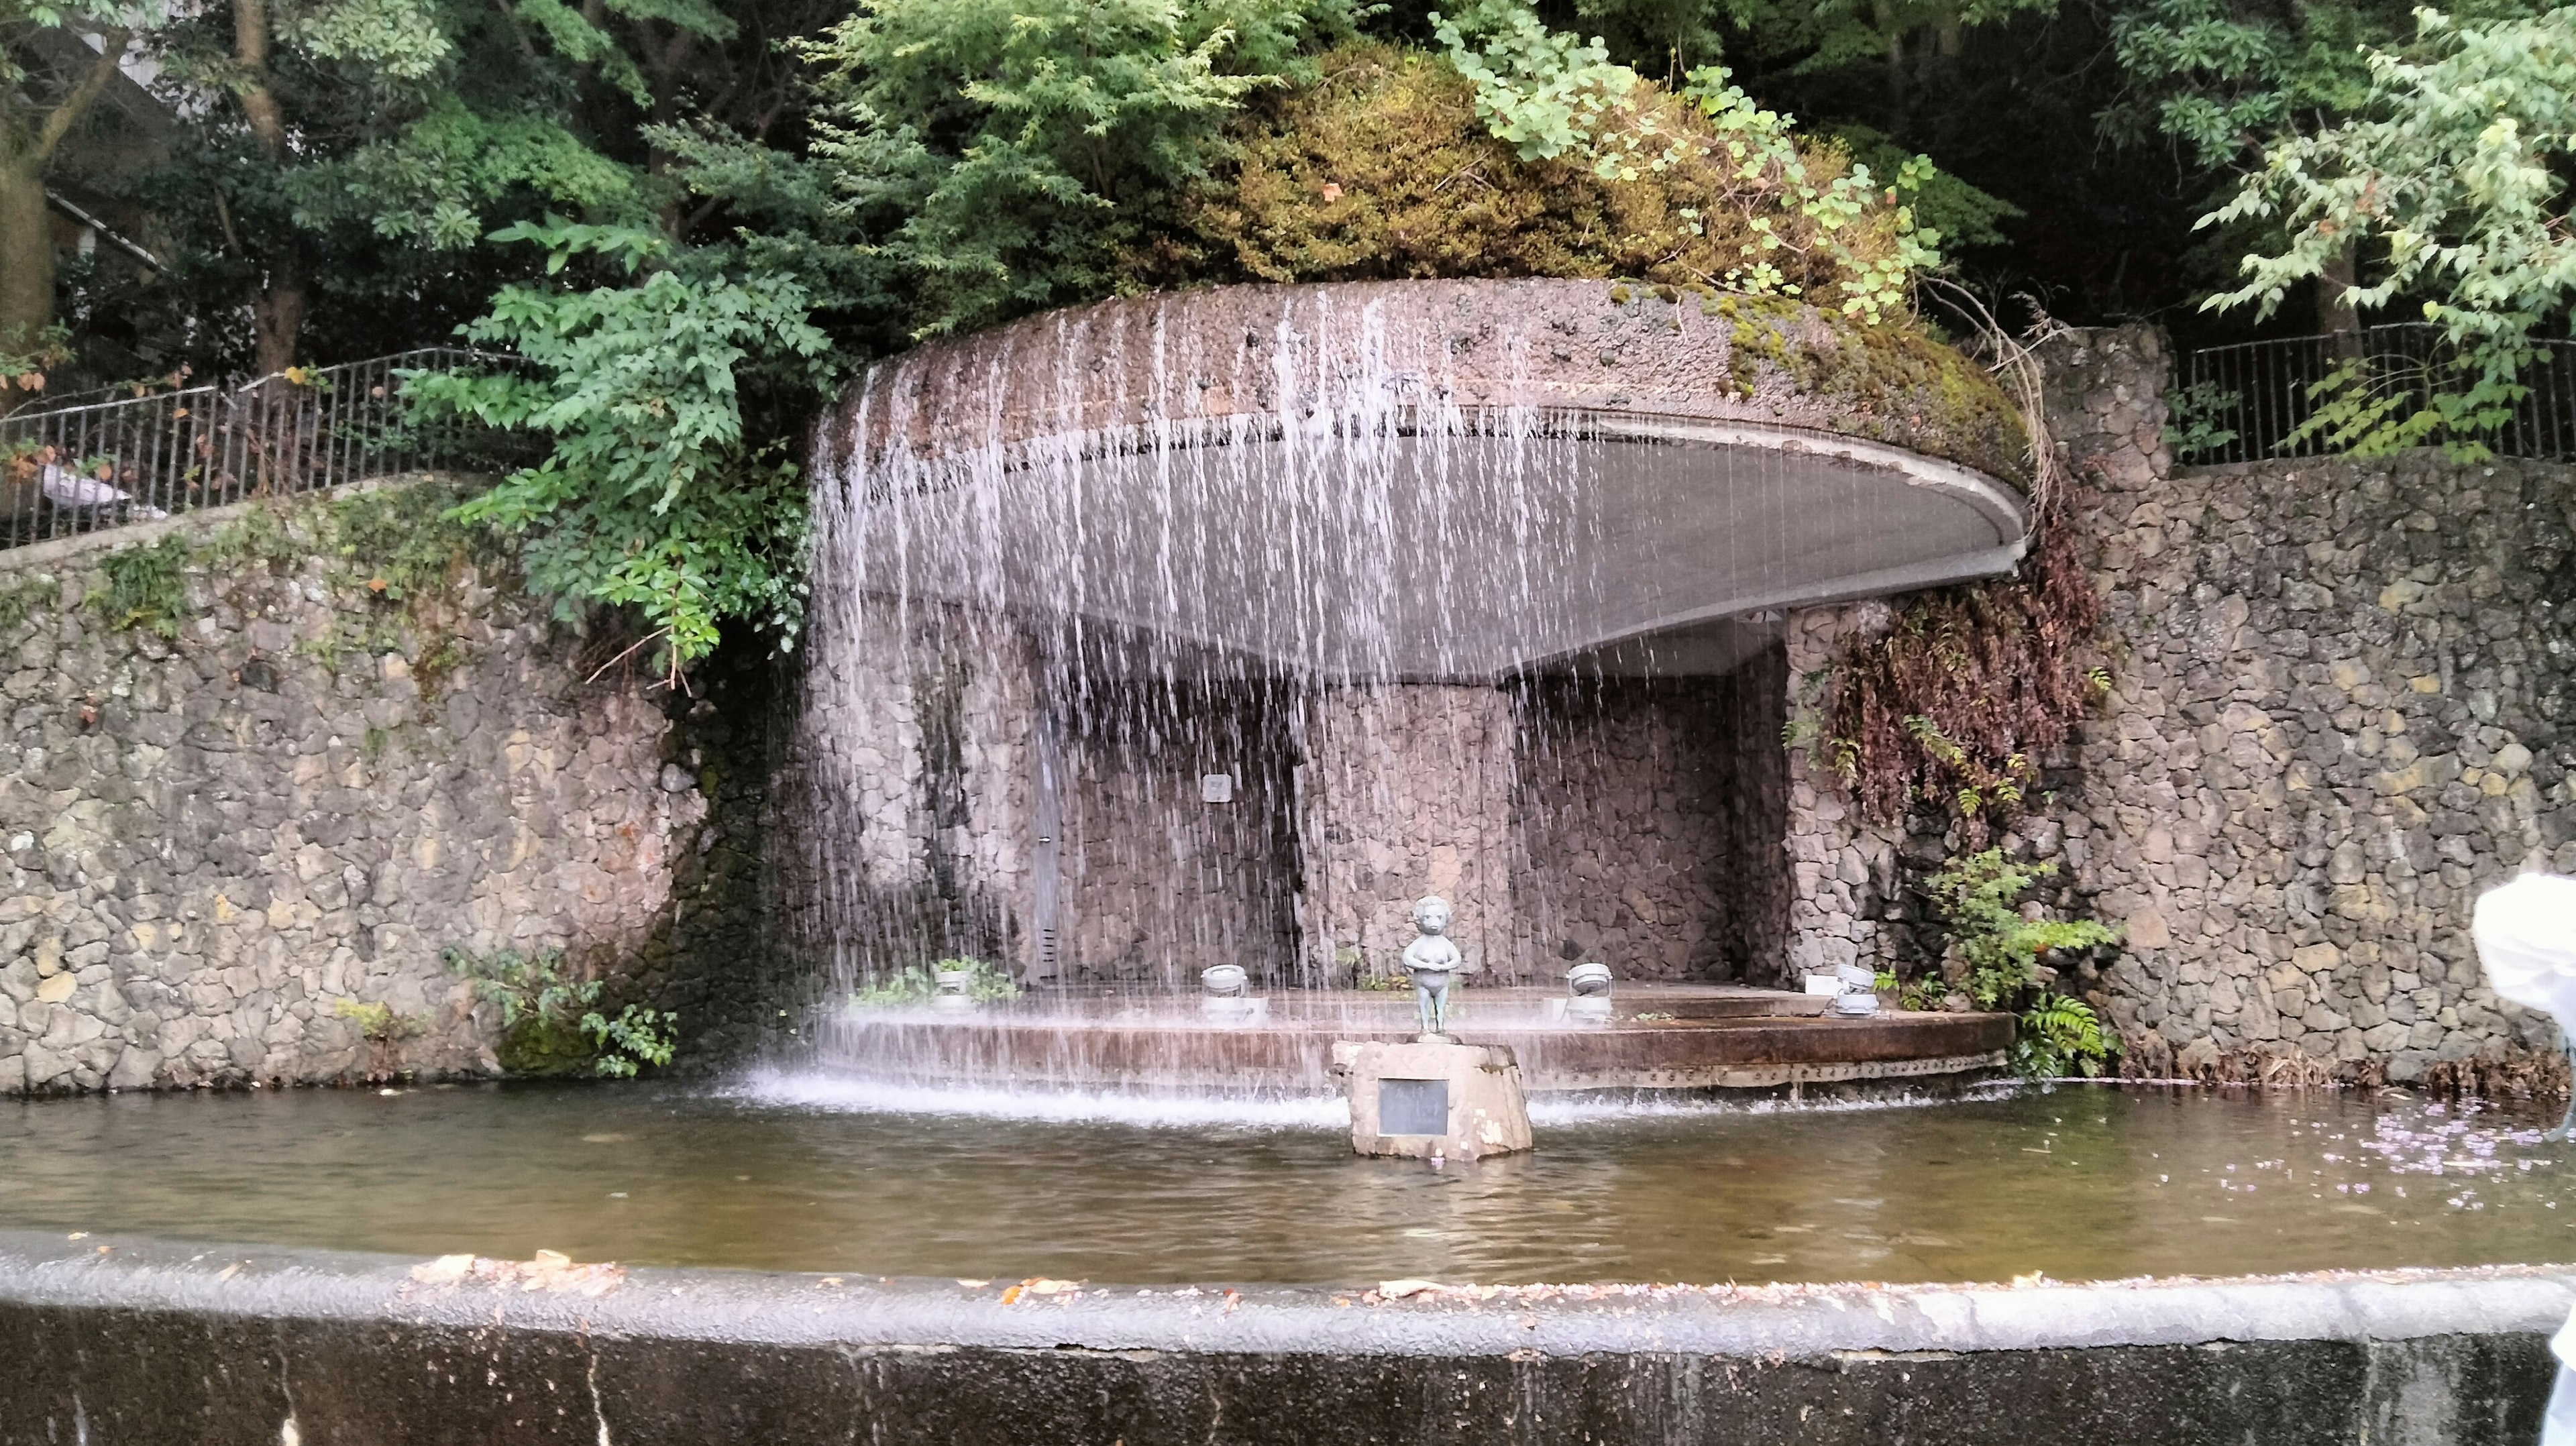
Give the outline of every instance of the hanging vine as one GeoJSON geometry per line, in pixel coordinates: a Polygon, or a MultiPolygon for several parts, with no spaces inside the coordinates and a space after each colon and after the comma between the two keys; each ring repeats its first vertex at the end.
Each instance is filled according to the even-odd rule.
{"type": "Polygon", "coordinates": [[[2062,742],[2111,688],[2095,642],[2102,600],[2077,556],[2064,477],[2044,427],[2036,346],[2053,328],[2044,320],[2029,338],[2011,339],[1970,298],[1971,322],[1984,334],[2000,380],[2020,395],[2033,443],[2032,532],[2024,560],[2007,580],[1926,591],[1899,604],[1884,631],[1851,640],[1833,666],[1817,744],[1865,813],[1881,823],[1899,823],[1928,804],[1963,824],[1971,847],[1981,844],[1993,820],[2014,813],[2036,788],[2038,755],[2062,742]]]}

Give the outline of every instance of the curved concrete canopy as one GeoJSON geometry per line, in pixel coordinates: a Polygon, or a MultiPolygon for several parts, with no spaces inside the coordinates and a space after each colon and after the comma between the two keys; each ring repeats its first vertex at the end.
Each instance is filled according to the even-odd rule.
{"type": "MultiPolygon", "coordinates": [[[[875,369],[820,438],[826,585],[1102,626],[1322,676],[1485,677],[1599,650],[1653,667],[1653,639],[1766,609],[1897,591],[2006,571],[2020,555],[2024,525],[2008,407],[1966,360],[1939,350],[1904,353],[1908,365],[1950,368],[1900,386],[1826,364],[1862,344],[1809,312],[1766,309],[1752,321],[1683,301],[1620,303],[1598,282],[1496,282],[1232,289],[1112,303],[930,348],[875,369]]],[[[1684,671],[1707,647],[1664,649],[1684,671]]]]}

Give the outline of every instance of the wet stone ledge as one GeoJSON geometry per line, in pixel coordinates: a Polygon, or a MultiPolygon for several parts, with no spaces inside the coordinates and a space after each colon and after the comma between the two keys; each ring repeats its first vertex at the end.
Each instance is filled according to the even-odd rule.
{"type": "Polygon", "coordinates": [[[2095,1285],[1416,1288],[1106,1288],[1074,1282],[950,1282],[406,1258],[0,1232],[0,1446],[77,1440],[230,1443],[708,1442],[1011,1443],[1469,1443],[1998,1442],[2516,1443],[2535,1439],[2553,1368],[2545,1340],[2576,1300],[2576,1274],[2529,1267],[2095,1285]]]}

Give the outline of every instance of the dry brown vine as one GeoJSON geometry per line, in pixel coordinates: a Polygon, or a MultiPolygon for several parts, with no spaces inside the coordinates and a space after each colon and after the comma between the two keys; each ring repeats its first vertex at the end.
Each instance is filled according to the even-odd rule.
{"type": "Polygon", "coordinates": [[[1900,604],[1884,632],[1849,643],[1835,668],[1827,727],[1834,764],[1865,811],[1880,822],[1899,823],[1922,804],[1937,805],[1982,837],[1989,819],[2010,813],[2024,801],[2037,777],[2036,755],[2064,741],[2108,686],[2094,647],[2101,600],[2077,557],[2063,488],[2051,489],[2037,521],[2032,547],[2014,576],[2002,582],[1930,590],[1900,604]]]}
{"type": "Polygon", "coordinates": [[[1900,824],[1919,807],[1930,805],[1963,825],[1971,847],[1981,846],[1991,823],[2024,805],[2038,777],[2037,755],[2063,742],[2110,686],[2095,646],[2102,600],[2076,553],[2067,483],[2045,424],[2036,346],[2058,328],[2042,314],[2026,338],[2010,337],[1973,296],[1952,285],[1945,296],[1993,358],[1996,374],[2018,396],[2032,442],[2031,535],[2023,561],[2008,580],[1931,590],[1901,601],[1884,631],[1850,641],[1835,664],[1824,729],[1832,763],[1866,814],[1883,823],[1900,824]]]}

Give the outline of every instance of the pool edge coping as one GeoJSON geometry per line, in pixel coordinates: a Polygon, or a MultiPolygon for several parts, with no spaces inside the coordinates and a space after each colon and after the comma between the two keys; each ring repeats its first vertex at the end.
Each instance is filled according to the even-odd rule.
{"type": "Polygon", "coordinates": [[[2576,1263],[2076,1283],[1950,1284],[1441,1286],[1383,1294],[1367,1286],[1145,1286],[640,1267],[606,1278],[573,1272],[533,1287],[518,1279],[430,1283],[414,1277],[422,1257],[51,1231],[0,1230],[0,1307],[383,1323],[778,1346],[1532,1358],[1644,1352],[1746,1358],[1929,1354],[2308,1340],[2358,1341],[2553,1332],[2576,1306],[2576,1263]]]}

